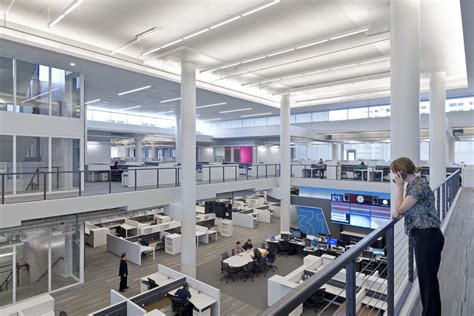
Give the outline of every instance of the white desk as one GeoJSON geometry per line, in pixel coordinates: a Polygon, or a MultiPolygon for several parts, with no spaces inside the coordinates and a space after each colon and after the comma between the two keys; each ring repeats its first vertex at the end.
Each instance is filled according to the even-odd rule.
{"type": "Polygon", "coordinates": [[[141,245],[138,242],[136,243],[140,245],[140,252],[143,253],[141,254],[151,252],[153,257],[153,261],[155,261],[155,248],[150,246],[145,246],[141,245]]]}
{"type": "Polygon", "coordinates": [[[126,238],[130,237],[129,232],[129,230],[132,230],[132,232],[135,228],[135,234],[132,234],[132,236],[136,235],[138,232],[138,228],[134,226],[127,224],[125,224],[125,223],[120,226],[124,229],[125,229],[126,233],[125,239],[126,238]]]}
{"type": "Polygon", "coordinates": [[[200,231],[196,230],[195,234],[196,238],[196,244],[197,248],[199,246],[199,242],[208,243],[209,243],[209,237],[207,232],[200,231]]]}
{"type": "MultiPolygon", "coordinates": [[[[246,251],[241,253],[240,253],[230,257],[224,260],[223,262],[228,264],[232,268],[239,268],[243,267],[248,264],[248,263],[253,261],[253,251],[246,251]]],[[[267,253],[266,249],[258,248],[259,250],[262,254],[264,257],[267,253]]]]}
{"type": "MultiPolygon", "coordinates": [[[[217,303],[217,300],[195,289],[190,287],[189,290],[191,294],[191,298],[188,301],[193,304],[195,311],[197,311],[197,315],[209,316],[211,315],[211,311],[210,307],[214,304],[217,303]]],[[[179,290],[179,288],[169,292],[168,293],[175,296],[177,291],[179,290]]]]}
{"type": "Polygon", "coordinates": [[[148,286],[144,284],[143,283],[142,281],[147,281],[148,279],[149,278],[153,280],[160,287],[168,284],[173,282],[175,280],[158,272],[154,273],[145,277],[141,278],[141,293],[142,292],[148,291],[148,286]]]}

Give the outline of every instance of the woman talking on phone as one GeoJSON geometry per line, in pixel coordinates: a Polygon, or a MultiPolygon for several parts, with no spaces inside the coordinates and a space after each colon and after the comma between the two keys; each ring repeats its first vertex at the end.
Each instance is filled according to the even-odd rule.
{"type": "Polygon", "coordinates": [[[441,259],[441,254],[444,244],[444,237],[440,229],[440,221],[435,206],[435,197],[429,185],[416,174],[422,169],[415,166],[413,162],[407,157],[401,157],[391,162],[391,170],[395,174],[394,181],[397,187],[397,194],[395,199],[396,207],[393,217],[405,216],[405,232],[413,237],[415,257],[423,311],[422,315],[436,316],[441,315],[441,304],[438,279],[437,276],[441,259]],[[404,198],[404,182],[408,182],[404,198]]]}

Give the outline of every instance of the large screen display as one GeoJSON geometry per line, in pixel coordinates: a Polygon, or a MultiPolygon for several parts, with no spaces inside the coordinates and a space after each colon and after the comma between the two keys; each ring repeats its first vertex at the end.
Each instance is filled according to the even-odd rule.
{"type": "Polygon", "coordinates": [[[372,195],[368,195],[345,193],[347,194],[331,194],[331,221],[335,223],[367,228],[375,229],[388,222],[391,218],[390,203],[390,199],[382,198],[372,195]]]}

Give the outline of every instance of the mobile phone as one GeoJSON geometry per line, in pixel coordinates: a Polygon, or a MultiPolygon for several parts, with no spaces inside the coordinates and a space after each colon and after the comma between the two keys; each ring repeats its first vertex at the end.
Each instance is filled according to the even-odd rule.
{"type": "MultiPolygon", "coordinates": [[[[399,173],[402,179],[405,180],[407,178],[407,174],[404,172],[400,171],[399,173]]],[[[391,180],[393,181],[391,182],[396,183],[394,179],[391,180]]]]}

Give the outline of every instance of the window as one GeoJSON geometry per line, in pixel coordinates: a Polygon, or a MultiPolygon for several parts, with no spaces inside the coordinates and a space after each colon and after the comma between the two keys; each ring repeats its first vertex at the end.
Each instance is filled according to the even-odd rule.
{"type": "Polygon", "coordinates": [[[455,162],[458,163],[470,164],[474,164],[474,139],[471,138],[471,140],[465,140],[457,142],[455,142],[455,162]]]}
{"type": "Polygon", "coordinates": [[[362,107],[364,108],[357,108],[349,109],[348,112],[348,119],[364,119],[368,118],[368,108],[366,107],[362,107]]]}
{"type": "Polygon", "coordinates": [[[280,123],[280,117],[278,116],[270,116],[272,117],[267,117],[267,125],[279,125],[280,123]]]}
{"type": "Polygon", "coordinates": [[[267,121],[265,116],[264,118],[255,118],[254,121],[255,126],[265,126],[267,125],[267,121]]]}
{"type": "Polygon", "coordinates": [[[231,123],[231,127],[234,128],[238,128],[242,127],[242,120],[232,120],[231,123]]]}
{"type": "Polygon", "coordinates": [[[242,121],[242,126],[245,127],[251,127],[255,126],[254,119],[245,119],[243,120],[242,121]]]}
{"type": "Polygon", "coordinates": [[[347,113],[348,113],[347,109],[344,109],[340,110],[335,110],[329,111],[329,121],[336,121],[343,120],[347,120],[347,113]]]}
{"type": "Polygon", "coordinates": [[[369,118],[388,117],[390,116],[390,105],[385,105],[383,106],[375,106],[369,107],[369,118]]]}
{"type": "Polygon", "coordinates": [[[311,114],[312,113],[304,113],[300,114],[296,114],[296,118],[295,119],[296,123],[302,123],[311,122],[312,119],[311,114]]]}
{"type": "Polygon", "coordinates": [[[429,101],[425,101],[420,103],[420,114],[429,114],[430,112],[430,105],[429,101]]]}
{"type": "Polygon", "coordinates": [[[329,112],[327,111],[323,111],[325,112],[316,112],[312,113],[312,120],[313,122],[317,122],[328,121],[329,119],[329,112]]]}

